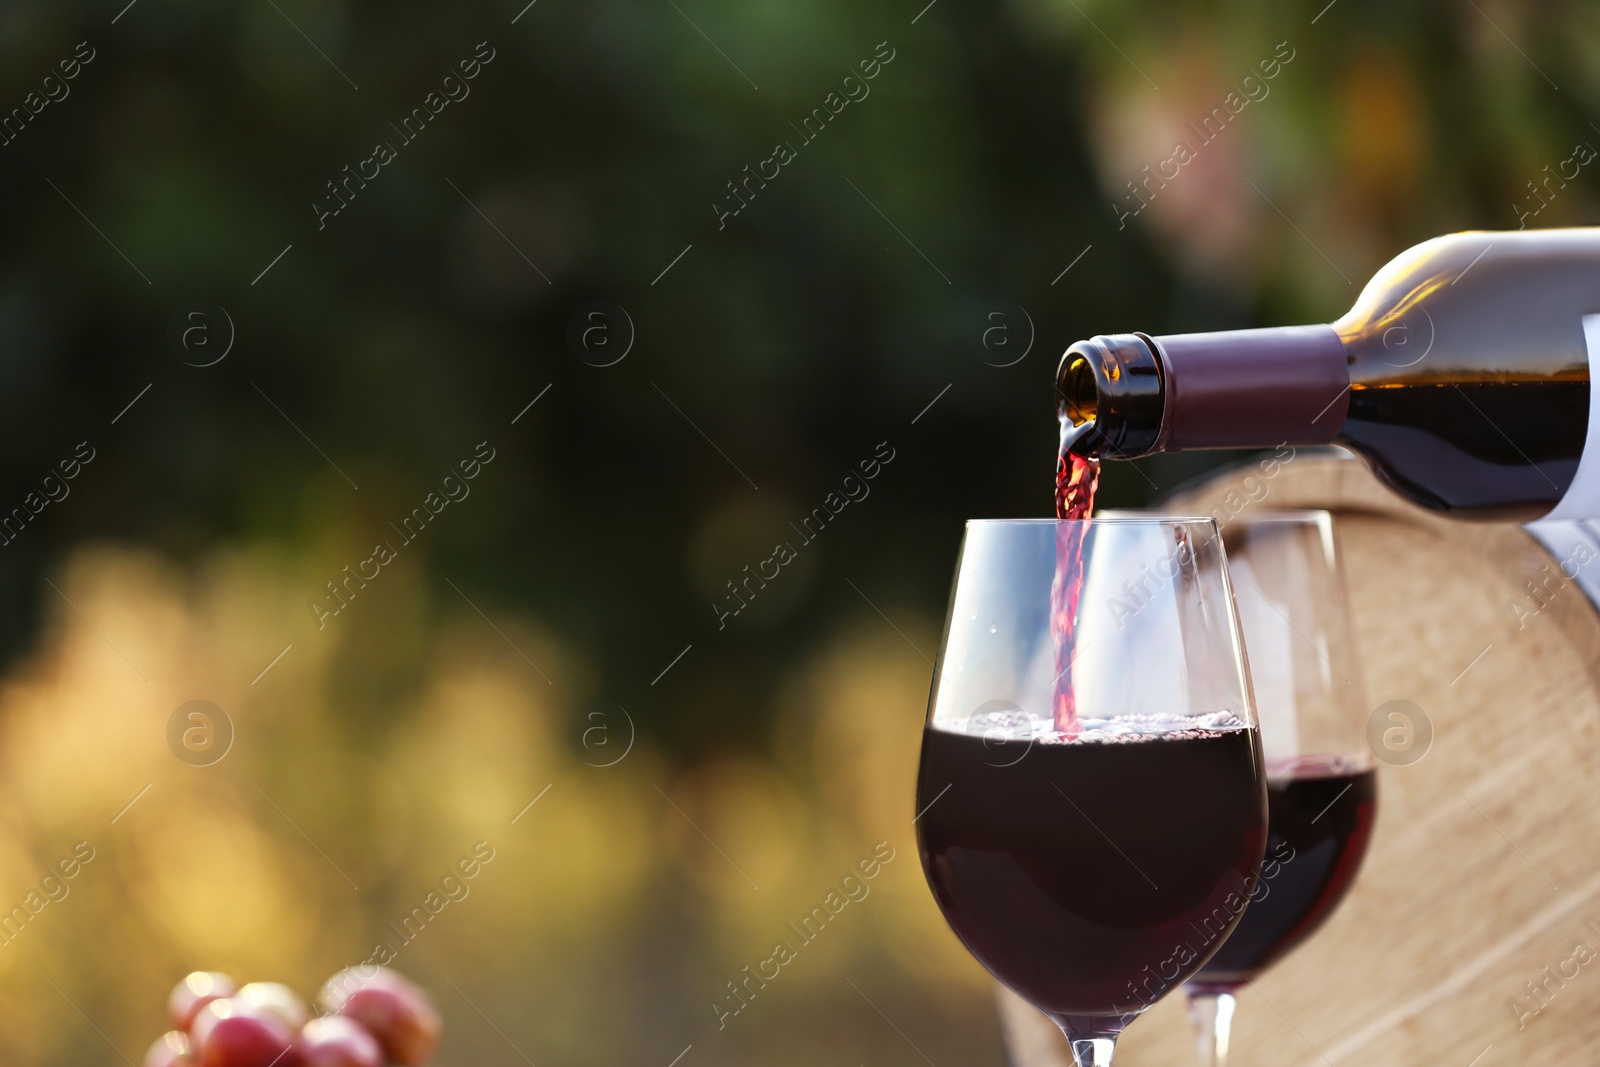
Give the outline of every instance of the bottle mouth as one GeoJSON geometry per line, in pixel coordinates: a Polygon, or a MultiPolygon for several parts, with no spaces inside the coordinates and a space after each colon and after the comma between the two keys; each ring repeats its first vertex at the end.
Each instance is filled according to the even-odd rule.
{"type": "Polygon", "coordinates": [[[1074,344],[1064,354],[1058,368],[1056,385],[1065,449],[1082,457],[1133,458],[1155,452],[1162,428],[1164,399],[1161,369],[1154,344],[1141,334],[1097,336],[1074,344]]]}
{"type": "Polygon", "coordinates": [[[1057,386],[1061,417],[1064,422],[1076,427],[1097,420],[1099,392],[1088,357],[1073,347],[1064,356],[1059,372],[1057,386]]]}

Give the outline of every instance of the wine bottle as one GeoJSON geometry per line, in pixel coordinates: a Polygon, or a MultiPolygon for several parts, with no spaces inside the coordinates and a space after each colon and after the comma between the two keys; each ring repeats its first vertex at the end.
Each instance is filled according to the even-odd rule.
{"type": "Polygon", "coordinates": [[[1388,263],[1368,282],[1351,310],[1331,324],[1159,336],[1138,333],[1095,337],[1073,345],[1062,358],[1056,381],[1068,450],[1084,457],[1131,458],[1163,451],[1341,444],[1365,458],[1384,482],[1418,505],[1467,519],[1600,518],[1600,420],[1590,388],[1590,362],[1600,356],[1600,227],[1535,231],[1456,233],[1419,244],[1388,263]]]}

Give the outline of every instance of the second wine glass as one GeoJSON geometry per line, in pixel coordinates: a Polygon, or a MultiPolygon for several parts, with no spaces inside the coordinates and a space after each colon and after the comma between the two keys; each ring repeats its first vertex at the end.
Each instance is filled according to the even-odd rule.
{"type": "Polygon", "coordinates": [[[1300,945],[1328,919],[1352,885],[1365,854],[1376,815],[1376,773],[1363,728],[1368,709],[1345,606],[1341,564],[1332,517],[1325,511],[1266,511],[1235,516],[1222,531],[1258,710],[1268,782],[1269,835],[1260,878],[1238,928],[1186,986],[1204,1065],[1225,1067],[1237,991],[1300,945]]]}

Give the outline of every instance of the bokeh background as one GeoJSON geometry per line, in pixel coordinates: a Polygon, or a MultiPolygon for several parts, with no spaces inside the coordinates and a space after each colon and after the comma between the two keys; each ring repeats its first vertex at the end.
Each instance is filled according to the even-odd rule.
{"type": "MultiPolygon", "coordinates": [[[[165,990],[194,967],[314,988],[385,941],[445,1011],[444,1064],[1003,1063],[989,983],[940,921],[918,870],[910,821],[918,731],[962,519],[1048,514],[1055,435],[1050,373],[1066,343],[1097,332],[1206,329],[1333,319],[1391,254],[1441,231],[1593,222],[1595,179],[1574,153],[1600,141],[1600,12],[1578,4],[1210,3],[618,0],[421,4],[32,0],[0,7],[0,197],[0,513],[14,516],[0,547],[0,910],[19,905],[81,840],[95,857],[0,950],[0,1061],[47,1065],[135,1062],[162,1028],[165,990]],[[881,841],[896,856],[815,943],[720,1029],[715,1002],[881,841]],[[169,720],[187,700],[212,701],[233,728],[225,756],[201,767],[169,747],[169,720]],[[395,929],[480,841],[495,858],[407,944],[395,929]],[[409,544],[395,528],[484,443],[495,458],[409,544]],[[409,144],[394,128],[476,52],[494,56],[409,144]],[[382,140],[397,156],[319,228],[317,203],[382,140]],[[335,617],[312,608],[382,541],[398,551],[335,617]],[[734,217],[729,187],[783,141],[797,153],[734,217]],[[782,541],[798,550],[734,617],[727,594],[782,541]],[[1197,149],[1172,178],[1131,193],[1182,139],[1197,149]],[[847,91],[859,96],[804,145],[796,126],[847,91]],[[850,492],[854,498],[806,545],[795,526],[850,492]],[[1228,120],[1206,144],[1193,131],[1218,107],[1228,120]],[[83,443],[94,456],[69,483],[58,476],[83,443]],[[843,80],[888,53],[870,82],[843,80]],[[871,482],[845,480],[888,453],[871,482]]],[[[1143,504],[1225,457],[1184,455],[1109,469],[1103,502],[1143,504]]]]}

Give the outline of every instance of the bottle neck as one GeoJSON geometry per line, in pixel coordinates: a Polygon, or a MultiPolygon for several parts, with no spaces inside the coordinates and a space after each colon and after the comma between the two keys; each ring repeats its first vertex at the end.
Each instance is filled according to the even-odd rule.
{"type": "Polygon", "coordinates": [[[1143,334],[1101,336],[1073,345],[1062,359],[1056,382],[1064,419],[1081,428],[1072,451],[1114,458],[1131,458],[1159,451],[1272,448],[1282,444],[1311,445],[1332,443],[1346,419],[1349,403],[1350,377],[1345,347],[1331,326],[1317,325],[1149,337],[1143,334]]]}

